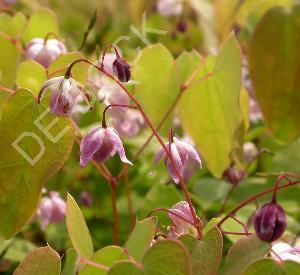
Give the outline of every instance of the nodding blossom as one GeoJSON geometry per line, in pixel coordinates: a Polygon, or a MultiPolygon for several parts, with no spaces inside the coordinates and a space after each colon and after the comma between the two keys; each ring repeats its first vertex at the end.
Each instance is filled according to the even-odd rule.
{"type": "Polygon", "coordinates": [[[223,177],[226,181],[230,183],[234,186],[236,186],[247,176],[247,172],[245,170],[241,169],[239,169],[235,166],[232,166],[230,167],[224,171],[223,176],[223,177]]]}
{"type": "Polygon", "coordinates": [[[181,14],[183,10],[183,0],[159,0],[157,3],[157,11],[163,16],[173,16],[171,15],[177,16],[181,14]]]}
{"type": "Polygon", "coordinates": [[[84,206],[88,207],[92,206],[93,202],[93,199],[91,193],[87,191],[82,191],[79,196],[79,200],[84,206]]]}
{"type": "Polygon", "coordinates": [[[170,234],[168,234],[172,237],[177,237],[184,234],[191,234],[195,236],[197,236],[197,231],[195,227],[193,226],[194,222],[192,213],[190,208],[188,202],[184,201],[180,201],[169,209],[169,211],[168,215],[172,222],[172,226],[170,229],[170,234]]]}
{"type": "MultiPolygon", "coordinates": [[[[168,149],[168,151],[170,147],[170,152],[174,160],[176,168],[181,176],[186,179],[190,176],[189,169],[192,166],[196,164],[199,168],[202,168],[201,160],[197,152],[194,147],[187,143],[179,140],[178,138],[174,137],[171,144],[167,143],[165,145],[168,149]]],[[[161,159],[164,159],[166,165],[171,175],[174,182],[177,183],[180,181],[171,162],[163,148],[161,148],[157,153],[154,158],[154,162],[155,166],[161,159]]]]}
{"type": "Polygon", "coordinates": [[[127,82],[130,80],[131,76],[131,69],[129,64],[124,59],[117,55],[117,56],[114,62],[113,63],[113,71],[116,76],[120,82],[127,82]]]}
{"type": "Polygon", "coordinates": [[[251,162],[256,158],[259,153],[259,152],[256,146],[253,142],[247,142],[243,144],[243,156],[246,163],[250,163],[251,162]]]}
{"type": "Polygon", "coordinates": [[[66,211],[66,202],[61,198],[59,193],[57,192],[53,192],[53,191],[49,193],[49,196],[46,196],[42,198],[37,212],[37,216],[40,221],[42,231],[46,228],[48,224],[53,223],[58,223],[64,220],[66,211]]]}
{"type": "Polygon", "coordinates": [[[62,116],[70,116],[75,105],[78,101],[78,97],[85,95],[86,99],[90,102],[90,98],[85,89],[85,88],[78,83],[78,82],[71,78],[66,78],[63,76],[50,79],[45,83],[41,89],[40,98],[44,92],[49,87],[52,91],[50,102],[50,112],[57,115],[62,116]]]}
{"type": "Polygon", "coordinates": [[[45,41],[44,39],[40,38],[33,38],[28,44],[26,50],[26,55],[28,59],[31,59],[37,62],[43,66],[43,67],[48,68],[53,61],[61,54],[66,52],[66,48],[63,43],[56,39],[49,39],[45,41]]]}
{"type": "Polygon", "coordinates": [[[272,244],[271,257],[275,260],[279,261],[284,260],[282,261],[291,260],[300,263],[300,247],[293,247],[286,243],[280,242],[273,245],[272,244]],[[280,258],[280,259],[278,258],[279,256],[280,258]],[[275,254],[276,252],[276,256],[275,254]]]}
{"type": "Polygon", "coordinates": [[[281,206],[274,202],[265,204],[257,210],[254,216],[253,222],[256,233],[259,238],[264,241],[268,242],[272,242],[278,239],[282,235],[285,230],[286,226],[286,217],[285,212],[281,206]]]}
{"type": "Polygon", "coordinates": [[[114,156],[117,151],[122,162],[133,165],[128,159],[127,159],[123,145],[123,144],[116,130],[112,128],[107,128],[98,127],[91,129],[87,135],[83,137],[81,141],[80,148],[81,153],[80,158],[80,166],[86,166],[89,160],[93,159],[99,162],[106,162],[110,157],[114,156]]]}

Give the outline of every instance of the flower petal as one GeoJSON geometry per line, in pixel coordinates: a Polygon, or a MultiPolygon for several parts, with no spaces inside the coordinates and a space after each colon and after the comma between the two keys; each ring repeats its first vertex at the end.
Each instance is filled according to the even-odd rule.
{"type": "Polygon", "coordinates": [[[114,151],[110,154],[113,155],[114,155],[116,151],[117,151],[119,155],[122,162],[127,163],[131,165],[133,164],[127,159],[123,145],[123,144],[118,134],[115,130],[111,128],[107,128],[106,130],[110,137],[110,138],[113,142],[114,146],[114,151]]]}
{"type": "Polygon", "coordinates": [[[183,166],[183,164],[178,151],[177,147],[173,142],[171,145],[171,152],[176,168],[175,170],[175,168],[169,158],[166,159],[166,164],[169,171],[175,183],[179,183],[180,180],[176,172],[176,170],[177,168],[178,173],[182,176],[183,166]]]}
{"type": "Polygon", "coordinates": [[[80,148],[81,153],[80,158],[80,165],[84,167],[87,163],[99,149],[102,143],[104,136],[104,129],[99,127],[92,129],[86,136],[85,135],[81,141],[80,148]]]}

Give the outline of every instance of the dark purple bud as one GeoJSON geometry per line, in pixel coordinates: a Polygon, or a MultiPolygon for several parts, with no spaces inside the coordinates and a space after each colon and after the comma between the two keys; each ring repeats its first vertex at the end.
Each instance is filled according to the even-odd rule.
{"type": "Polygon", "coordinates": [[[239,170],[235,167],[234,166],[229,168],[223,173],[223,178],[230,183],[235,186],[236,186],[245,178],[246,174],[247,174],[245,170],[239,170]]]}
{"type": "Polygon", "coordinates": [[[119,56],[117,56],[117,57],[113,63],[113,71],[114,73],[121,82],[127,82],[130,80],[131,76],[131,72],[130,65],[123,59],[119,56]]]}
{"type": "Polygon", "coordinates": [[[268,242],[272,242],[278,239],[282,235],[285,230],[286,226],[286,216],[284,211],[282,207],[276,203],[271,202],[263,205],[262,207],[257,210],[254,216],[254,220],[253,221],[255,230],[258,237],[262,240],[268,242]]]}
{"type": "Polygon", "coordinates": [[[86,191],[82,191],[80,194],[79,199],[82,204],[87,207],[90,207],[93,203],[93,199],[91,193],[90,193],[86,191]]]}
{"type": "Polygon", "coordinates": [[[180,20],[177,24],[177,27],[178,31],[183,33],[186,32],[187,28],[187,24],[184,20],[180,20]]]}

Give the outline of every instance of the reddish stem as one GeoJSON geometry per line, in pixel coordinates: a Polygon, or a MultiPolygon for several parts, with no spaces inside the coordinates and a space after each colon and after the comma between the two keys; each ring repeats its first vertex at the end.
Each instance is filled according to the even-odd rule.
{"type": "Polygon", "coordinates": [[[106,119],[106,113],[109,108],[114,107],[120,107],[133,109],[137,109],[137,107],[129,105],[117,104],[111,104],[107,106],[106,106],[103,112],[102,121],[102,126],[103,128],[107,128],[106,119]]]}
{"type": "Polygon", "coordinates": [[[72,68],[75,64],[79,62],[83,62],[87,63],[91,65],[110,78],[122,88],[122,89],[136,105],[143,117],[148,126],[154,134],[157,139],[163,148],[173,167],[176,175],[180,179],[181,186],[184,192],[192,214],[194,222],[194,226],[195,226],[198,232],[200,239],[202,235],[201,230],[201,224],[198,219],[194,208],[191,199],[190,195],[186,186],[186,184],[178,170],[175,163],[173,158],[169,151],[164,142],[156,130],[149,118],[140,104],[134,96],[127,89],[120,81],[100,67],[94,64],[90,61],[86,59],[79,59],[70,64],[70,65],[66,72],[65,76],[66,78],[70,77],[71,72],[72,68]]]}
{"type": "Polygon", "coordinates": [[[296,182],[291,182],[281,186],[275,187],[268,189],[264,191],[249,198],[235,207],[232,211],[222,218],[217,225],[219,227],[228,219],[230,218],[237,212],[245,206],[254,201],[262,197],[275,191],[275,188],[277,188],[277,190],[279,190],[287,188],[291,186],[293,186],[300,183],[300,181],[294,181],[296,182]]]}

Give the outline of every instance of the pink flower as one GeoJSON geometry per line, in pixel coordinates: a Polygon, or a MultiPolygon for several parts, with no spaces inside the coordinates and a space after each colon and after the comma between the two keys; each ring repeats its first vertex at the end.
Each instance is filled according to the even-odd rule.
{"type": "Polygon", "coordinates": [[[273,259],[279,261],[278,256],[279,256],[281,260],[285,261],[287,260],[291,260],[300,263],[300,252],[299,248],[290,246],[289,244],[281,242],[277,243],[272,246],[271,255],[273,259]],[[275,254],[276,252],[276,256],[275,254]]]}
{"type": "Polygon", "coordinates": [[[48,39],[45,43],[45,40],[41,38],[34,38],[36,39],[31,40],[27,46],[26,50],[26,54],[27,58],[34,60],[39,63],[46,68],[48,68],[53,61],[61,54],[66,52],[66,48],[65,48],[64,44],[56,39],[48,39]]]}
{"type": "Polygon", "coordinates": [[[144,123],[144,121],[143,117],[138,110],[127,109],[126,111],[121,113],[121,115],[115,116],[114,115],[110,121],[110,122],[121,136],[132,137],[136,136],[139,132],[144,123]]]}
{"type": "MultiPolygon", "coordinates": [[[[202,168],[201,160],[197,152],[194,147],[187,143],[181,141],[175,137],[174,137],[170,147],[168,142],[164,145],[168,148],[172,147],[171,148],[171,153],[175,163],[177,169],[180,175],[186,179],[190,177],[189,168],[196,163],[198,167],[202,168]]],[[[154,164],[156,164],[163,158],[168,169],[175,183],[179,183],[179,179],[172,164],[170,160],[167,156],[163,148],[161,148],[157,153],[154,159],[154,164]]]]}
{"type": "Polygon", "coordinates": [[[157,9],[160,14],[164,16],[180,15],[182,13],[183,9],[183,0],[159,0],[157,4],[157,9]]]}
{"type": "Polygon", "coordinates": [[[223,178],[234,186],[236,186],[247,176],[247,172],[244,170],[240,170],[234,166],[232,166],[230,167],[224,171],[223,176],[223,178]]]}
{"type": "MultiPolygon", "coordinates": [[[[110,74],[113,75],[113,63],[116,59],[116,54],[114,53],[106,53],[104,58],[103,61],[104,70],[110,74]]],[[[99,61],[100,65],[102,61],[102,55],[100,55],[99,61]]]]}
{"type": "Polygon", "coordinates": [[[49,88],[52,90],[50,101],[50,109],[51,113],[61,116],[68,116],[71,114],[74,107],[77,102],[78,97],[84,94],[89,102],[90,99],[85,90],[78,82],[71,78],[66,78],[63,76],[50,79],[45,83],[41,89],[40,97],[46,89],[49,88]]]}
{"type": "Polygon", "coordinates": [[[96,127],[89,132],[81,141],[80,148],[81,153],[80,160],[80,165],[85,167],[88,162],[92,158],[99,162],[106,162],[110,157],[114,156],[117,151],[122,162],[127,163],[132,165],[132,163],[127,159],[123,145],[123,144],[118,134],[115,129],[111,128],[106,128],[96,127]]]}
{"type": "Polygon", "coordinates": [[[58,223],[64,220],[66,209],[66,205],[65,201],[61,198],[58,192],[50,192],[49,196],[43,197],[41,200],[39,208],[37,212],[37,215],[40,220],[42,230],[44,230],[49,223],[58,223]]]}
{"type": "Polygon", "coordinates": [[[194,223],[193,216],[190,209],[188,202],[184,201],[180,201],[180,202],[172,206],[169,210],[169,211],[175,213],[173,214],[169,213],[168,215],[172,222],[173,226],[171,230],[171,235],[174,234],[177,236],[184,234],[191,234],[195,236],[197,236],[197,231],[193,224],[194,223]]]}

